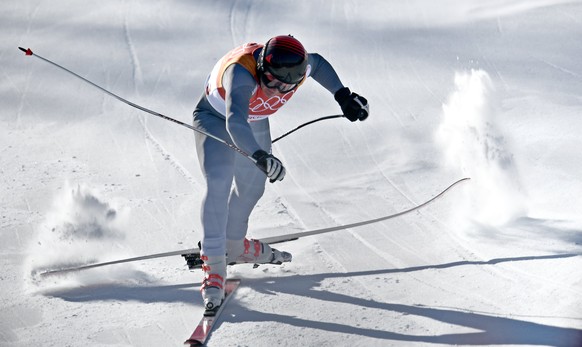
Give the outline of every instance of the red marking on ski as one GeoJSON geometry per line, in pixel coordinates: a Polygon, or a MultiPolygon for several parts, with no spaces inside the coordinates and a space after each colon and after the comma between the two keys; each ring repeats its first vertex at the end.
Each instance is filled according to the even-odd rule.
{"type": "Polygon", "coordinates": [[[195,346],[202,346],[207,340],[212,331],[212,330],[222,311],[228,302],[230,298],[232,293],[237,289],[240,283],[240,279],[227,279],[225,286],[225,298],[223,302],[220,306],[217,311],[214,315],[208,316],[204,315],[201,319],[198,325],[192,334],[189,339],[184,342],[184,345],[195,346]]]}

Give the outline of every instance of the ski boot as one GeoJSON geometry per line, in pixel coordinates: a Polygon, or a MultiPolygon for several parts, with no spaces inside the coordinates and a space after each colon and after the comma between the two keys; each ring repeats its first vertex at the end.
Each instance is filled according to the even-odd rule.
{"type": "Polygon", "coordinates": [[[223,301],[225,296],[224,285],[227,273],[226,272],[226,260],[224,256],[208,256],[202,255],[201,260],[205,262],[202,266],[204,273],[204,279],[201,288],[200,288],[203,300],[205,311],[205,315],[209,316],[214,314],[223,301]]]}
{"type": "Polygon", "coordinates": [[[246,238],[242,240],[227,240],[227,257],[226,261],[228,265],[247,263],[254,263],[256,268],[260,264],[273,264],[280,265],[285,262],[289,262],[293,259],[290,253],[271,248],[267,243],[252,239],[250,240],[246,238]]]}

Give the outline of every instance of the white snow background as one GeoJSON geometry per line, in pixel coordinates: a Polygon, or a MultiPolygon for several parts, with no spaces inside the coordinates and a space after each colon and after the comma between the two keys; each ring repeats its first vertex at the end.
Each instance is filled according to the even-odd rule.
{"type": "MultiPolygon", "coordinates": [[[[16,49],[23,46],[134,102],[187,123],[211,66],[230,48],[248,41],[264,42],[273,35],[292,34],[332,63],[346,86],[369,99],[371,115],[367,121],[353,124],[345,119],[328,120],[308,126],[275,144],[274,151],[289,171],[283,182],[269,185],[251,218],[249,236],[259,238],[356,222],[399,212],[429,199],[457,179],[472,177],[430,206],[396,219],[277,245],[294,254],[294,262],[280,266],[231,266],[229,275],[243,282],[222,316],[207,346],[582,346],[582,324],[582,4],[578,1],[526,0],[299,1],[76,1],[4,0],[0,14],[0,346],[179,346],[191,333],[201,315],[200,272],[189,272],[179,256],[100,268],[61,277],[38,278],[37,271],[195,247],[201,236],[199,215],[203,187],[190,129],[136,110],[63,71],[16,49]]],[[[271,118],[274,137],[312,119],[340,112],[333,96],[311,79],[284,109],[271,118]]]]}

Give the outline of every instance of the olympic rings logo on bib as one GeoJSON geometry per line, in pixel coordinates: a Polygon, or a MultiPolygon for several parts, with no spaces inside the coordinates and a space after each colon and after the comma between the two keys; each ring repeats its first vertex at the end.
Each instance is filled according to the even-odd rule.
{"type": "Polygon", "coordinates": [[[295,91],[291,91],[283,95],[275,95],[267,99],[263,96],[258,96],[252,100],[249,106],[249,115],[252,116],[268,115],[272,114],[281,107],[291,98],[295,91]]]}

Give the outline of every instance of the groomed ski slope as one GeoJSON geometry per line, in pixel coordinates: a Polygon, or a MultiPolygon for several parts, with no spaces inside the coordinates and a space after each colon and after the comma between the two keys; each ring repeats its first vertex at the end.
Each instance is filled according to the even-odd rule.
{"type": "MultiPolygon", "coordinates": [[[[307,1],[101,1],[93,3],[70,1],[5,0],[0,15],[0,259],[0,346],[179,346],[191,334],[202,313],[199,272],[188,272],[180,256],[96,269],[64,277],[39,280],[33,273],[46,269],[194,247],[201,236],[199,217],[203,186],[190,130],[127,106],[74,77],[16,49],[23,46],[136,103],[188,123],[210,67],[231,47],[249,41],[263,42],[275,35],[293,33],[309,51],[320,53],[333,64],[345,85],[370,100],[371,117],[357,125],[341,118],[313,124],[276,143],[273,150],[289,171],[283,183],[271,184],[251,217],[250,236],[258,238],[355,222],[398,212],[428,199],[462,176],[472,178],[427,208],[401,218],[278,245],[295,256],[292,263],[281,266],[232,266],[229,276],[243,279],[207,346],[582,346],[582,180],[582,117],[582,45],[582,4],[578,1],[307,1]]],[[[315,118],[338,113],[339,108],[329,93],[311,79],[284,109],[271,119],[273,137],[315,118]]]]}

